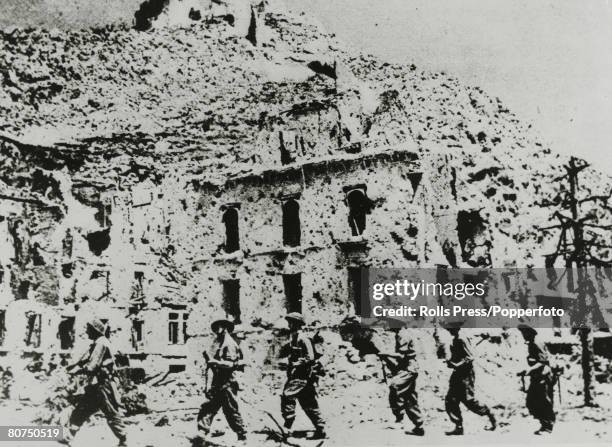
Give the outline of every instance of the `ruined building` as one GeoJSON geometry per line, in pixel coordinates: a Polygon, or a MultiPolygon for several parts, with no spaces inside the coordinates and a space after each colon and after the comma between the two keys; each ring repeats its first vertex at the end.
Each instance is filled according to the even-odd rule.
{"type": "MultiPolygon", "coordinates": [[[[268,159],[246,171],[230,172],[220,184],[211,183],[206,176],[195,175],[179,199],[174,178],[158,186],[145,180],[122,192],[119,187],[88,182],[67,184],[65,176],[40,176],[42,185],[30,179],[11,194],[3,196],[3,347],[9,352],[57,352],[70,354],[75,347],[75,335],[93,315],[109,320],[113,339],[134,365],[183,368],[190,362],[189,337],[207,334],[209,319],[223,311],[242,323],[243,330],[278,327],[287,311],[301,311],[324,326],[335,326],[343,315],[360,311],[361,267],[417,266],[423,263],[426,251],[424,229],[427,211],[422,169],[416,149],[407,144],[381,145],[374,139],[357,141],[349,139],[335,102],[324,104],[300,104],[286,116],[269,117],[259,139],[271,145],[268,159]],[[307,128],[312,122],[333,114],[332,127],[322,135],[308,135],[307,128]]],[[[15,164],[27,169],[22,159],[33,148],[6,137],[2,143],[4,151],[13,153],[15,164]]],[[[199,348],[190,349],[197,356],[199,348]]]]}
{"type": "MultiPolygon", "coordinates": [[[[238,319],[249,347],[270,339],[287,311],[301,310],[317,326],[335,326],[343,315],[359,312],[360,267],[473,266],[536,265],[554,241],[533,229],[550,217],[537,203],[551,194],[561,161],[547,149],[497,100],[446,75],[390,64],[344,51],[335,39],[304,18],[248,3],[248,27],[238,33],[232,20],[198,20],[193,12],[190,26],[167,29],[161,26],[143,33],[119,27],[58,33],[42,30],[2,31],[0,108],[0,349],[3,364],[20,365],[49,354],[68,356],[84,347],[84,323],[93,316],[109,320],[113,342],[133,366],[158,371],[190,369],[200,358],[211,320],[222,311],[238,319]],[[253,10],[256,14],[256,46],[248,35],[253,10]]],[[[593,171],[594,184],[604,189],[607,181],[593,171]]],[[[261,351],[260,362],[271,353],[261,351]]]]}
{"type": "Polygon", "coordinates": [[[278,6],[277,0],[167,0],[147,0],[139,4],[139,8],[134,15],[134,25],[136,29],[143,30],[154,28],[165,28],[175,26],[184,26],[192,22],[203,21],[209,25],[222,21],[228,23],[236,35],[245,37],[255,45],[265,39],[264,33],[258,32],[262,24],[262,18],[267,10],[278,6]]]}

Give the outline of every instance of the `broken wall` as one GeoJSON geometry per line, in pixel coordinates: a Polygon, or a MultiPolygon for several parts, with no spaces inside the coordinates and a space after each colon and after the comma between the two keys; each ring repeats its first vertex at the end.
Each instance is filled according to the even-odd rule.
{"type": "Polygon", "coordinates": [[[247,37],[255,44],[260,43],[268,39],[268,34],[264,29],[264,22],[263,17],[267,9],[278,9],[281,3],[277,0],[148,0],[141,3],[135,14],[135,24],[137,29],[145,30],[151,28],[184,27],[198,21],[204,21],[211,25],[215,22],[224,21],[230,24],[234,34],[242,38],[247,37]]]}
{"type": "MultiPolygon", "coordinates": [[[[83,351],[89,343],[85,336],[85,323],[95,317],[111,321],[111,340],[119,352],[128,353],[134,349],[131,340],[132,323],[128,316],[133,310],[148,306],[160,314],[159,323],[150,322],[147,327],[158,329],[144,338],[142,348],[154,353],[184,355],[180,348],[167,348],[167,314],[160,310],[168,294],[164,287],[171,283],[173,299],[179,296],[178,268],[168,256],[170,220],[166,213],[170,212],[177,196],[171,196],[164,200],[164,189],[144,180],[136,187],[126,190],[102,180],[75,180],[64,157],[72,157],[70,150],[65,155],[60,149],[52,155],[43,147],[34,147],[3,137],[0,141],[5,165],[10,164],[13,168],[3,171],[2,212],[0,219],[0,241],[2,248],[0,287],[0,309],[5,312],[6,328],[2,342],[2,349],[13,354],[3,360],[9,361],[23,351],[39,353],[62,351],[62,341],[67,347],[74,336],[74,345],[64,350],[69,353],[83,351]],[[65,334],[72,324],[72,334],[65,334]]],[[[183,188],[173,184],[173,191],[183,188]]]]}
{"type": "Polygon", "coordinates": [[[192,321],[194,334],[205,334],[214,314],[222,312],[222,279],[240,279],[240,298],[243,323],[248,326],[272,327],[286,314],[287,306],[284,290],[283,275],[302,273],[302,308],[305,314],[324,325],[338,324],[341,315],[354,312],[348,289],[347,266],[396,267],[416,266],[422,258],[424,213],[420,185],[411,176],[418,173],[419,166],[413,154],[399,152],[368,157],[331,158],[319,164],[304,165],[301,169],[273,171],[231,180],[221,190],[204,185],[199,203],[200,214],[196,221],[199,230],[193,243],[203,248],[194,267],[197,271],[193,291],[198,301],[195,307],[198,320],[192,321]],[[296,200],[300,208],[301,243],[299,247],[283,247],[282,203],[289,198],[296,200]],[[350,211],[346,201],[347,193],[354,189],[364,190],[370,207],[366,214],[366,228],[362,235],[353,236],[349,223],[350,211]],[[239,213],[240,251],[225,253],[225,226],[222,221],[223,209],[234,206],[239,213]]]}
{"type": "MultiPolygon", "coordinates": [[[[358,93],[351,91],[347,91],[341,94],[330,95],[324,99],[292,104],[291,108],[277,115],[265,117],[263,129],[258,136],[256,144],[261,162],[264,166],[278,166],[308,159],[315,159],[343,152],[350,153],[360,152],[362,141],[364,136],[361,109],[358,93]]],[[[330,89],[334,86],[330,83],[330,89]]]]}

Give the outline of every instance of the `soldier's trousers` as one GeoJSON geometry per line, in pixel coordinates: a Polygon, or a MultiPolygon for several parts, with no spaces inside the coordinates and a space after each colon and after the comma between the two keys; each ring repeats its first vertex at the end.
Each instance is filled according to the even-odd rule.
{"type": "Polygon", "coordinates": [[[217,413],[221,408],[230,427],[237,435],[242,435],[246,434],[237,399],[237,384],[231,384],[223,387],[215,388],[211,389],[209,399],[201,405],[197,418],[198,422],[198,430],[205,434],[209,433],[211,425],[217,413]]]}
{"type": "Polygon", "coordinates": [[[478,415],[484,416],[490,414],[489,408],[477,400],[474,395],[475,381],[475,376],[473,368],[458,370],[453,371],[450,378],[449,389],[445,401],[446,412],[453,423],[458,426],[462,426],[463,422],[460,406],[461,402],[471,411],[478,415]]]}
{"type": "Polygon", "coordinates": [[[401,381],[395,382],[392,378],[389,390],[389,401],[390,407],[394,415],[399,419],[403,417],[404,411],[412,423],[417,427],[421,427],[423,423],[416,390],[416,385],[417,373],[406,373],[401,381]]]}
{"type": "Polygon", "coordinates": [[[310,419],[316,430],[324,430],[325,424],[320,412],[317,396],[316,387],[312,384],[307,384],[304,388],[295,395],[287,396],[284,393],[281,397],[281,413],[287,428],[291,428],[296,416],[295,411],[297,402],[298,402],[309,419],[310,419]]]}
{"type": "Polygon", "coordinates": [[[526,401],[526,405],[531,415],[539,421],[545,430],[551,431],[555,421],[555,416],[553,403],[554,391],[554,382],[551,377],[544,376],[538,377],[531,377],[530,385],[527,391],[526,401]]]}
{"type": "Polygon", "coordinates": [[[120,439],[124,439],[126,435],[119,401],[115,384],[111,381],[106,381],[102,384],[90,385],[86,387],[85,393],[77,404],[72,413],[69,421],[72,426],[70,435],[74,435],[79,428],[97,411],[102,411],[110,428],[116,437],[120,439]]]}

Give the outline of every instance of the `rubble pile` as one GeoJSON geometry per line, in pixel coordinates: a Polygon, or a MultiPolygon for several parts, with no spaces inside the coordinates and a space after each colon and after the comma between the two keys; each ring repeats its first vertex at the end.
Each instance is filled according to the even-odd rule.
{"type": "Polygon", "coordinates": [[[71,376],[63,369],[54,374],[45,382],[49,389],[42,395],[46,397],[38,409],[38,413],[35,422],[44,425],[56,425],[65,424],[68,420],[71,410],[78,401],[80,395],[82,395],[85,381],[71,376]]]}
{"type": "MultiPolygon", "coordinates": [[[[483,209],[493,263],[537,264],[541,245],[553,243],[551,235],[546,241],[533,229],[549,219],[551,213],[538,205],[556,194],[558,187],[549,180],[559,175],[564,159],[543,146],[531,126],[521,123],[498,98],[491,98],[478,87],[467,86],[445,73],[430,73],[413,66],[392,65],[366,55],[353,55],[306,17],[268,11],[264,20],[272,38],[260,48],[235,35],[230,24],[195,22],[185,27],[163,27],[144,33],[120,25],[66,32],[16,28],[2,31],[0,111],[0,130],[39,151],[55,146],[52,158],[69,157],[71,161],[42,166],[53,179],[54,171],[66,165],[71,177],[125,186],[149,180],[159,185],[164,177],[172,178],[179,192],[194,175],[203,176],[206,182],[218,183],[228,175],[280,160],[276,148],[262,144],[262,133],[277,133],[272,118],[308,103],[337,102],[336,113],[325,107],[314,115],[330,121],[308,136],[309,144],[330,152],[334,133],[344,134],[341,145],[374,140],[391,146],[413,138],[423,159],[433,161],[432,167],[444,164],[442,175],[454,178],[454,199],[463,210],[483,209]],[[307,67],[336,66],[333,75],[307,67]],[[275,73],[284,73],[287,78],[277,79],[275,73]],[[343,129],[334,129],[338,118],[343,129]]],[[[587,188],[594,194],[606,192],[610,180],[590,169],[587,188]]],[[[34,171],[44,160],[32,160],[34,171]]]]}
{"type": "MultiPolygon", "coordinates": [[[[203,395],[201,352],[210,341],[208,318],[221,307],[222,280],[235,279],[237,267],[255,259],[242,273],[266,288],[259,296],[240,296],[241,305],[255,307],[257,315],[245,323],[241,346],[249,362],[242,383],[254,384],[241,393],[247,425],[260,428],[266,417],[259,408],[276,409],[284,377],[276,362],[284,335],[276,329],[274,307],[284,310],[288,303],[281,300],[284,275],[298,273],[301,260],[313,255],[308,273],[332,290],[327,270],[354,267],[361,260],[349,249],[366,245],[359,233],[347,242],[334,234],[336,224],[346,232],[348,212],[340,194],[355,165],[368,175],[367,207],[393,214],[369,240],[378,263],[386,267],[407,265],[469,267],[543,266],[544,255],[555,250],[556,237],[537,231],[551,222],[553,204],[562,188],[554,179],[563,173],[564,160],[540,142],[535,131],[509,111],[502,101],[445,73],[433,73],[411,65],[390,64],[348,49],[306,17],[271,9],[248,13],[250,40],[237,33],[229,18],[202,21],[194,11],[181,26],[163,26],[146,16],[146,33],[120,25],[69,31],[13,28],[0,31],[0,197],[5,215],[0,220],[0,263],[10,280],[0,282],[0,299],[10,304],[6,343],[25,351],[19,362],[0,370],[0,391],[14,399],[32,403],[35,396],[43,396],[41,423],[58,423],[76,390],[63,371],[64,356],[88,343],[80,335],[84,319],[105,315],[112,329],[111,340],[141,363],[145,378],[137,384],[123,376],[124,404],[130,414],[160,419],[158,412],[177,409],[168,419],[193,417],[177,410],[198,407],[203,395]],[[280,248],[265,237],[281,231],[280,199],[299,194],[311,221],[303,224],[311,246],[280,248]],[[245,197],[241,212],[255,222],[247,229],[255,247],[227,250],[225,229],[219,230],[228,208],[236,207],[240,193],[245,197]],[[318,174],[307,180],[314,199],[286,179],[298,172],[306,189],[305,168],[318,174]],[[41,333],[61,341],[61,357],[46,353],[41,333]],[[278,214],[247,210],[249,203],[270,200],[278,214]],[[60,310],[41,323],[41,315],[51,308],[60,310]],[[203,288],[203,282],[215,283],[212,291],[203,288]],[[256,187],[276,180],[276,187],[256,187]]],[[[325,376],[321,379],[322,406],[340,425],[356,427],[363,422],[390,422],[382,365],[373,354],[361,358],[333,328],[323,328],[325,376]]],[[[525,358],[518,333],[469,333],[475,347],[478,390],[505,419],[525,410],[516,374],[525,358]],[[486,393],[501,387],[516,391],[499,396],[486,393]]],[[[416,333],[421,374],[419,381],[426,421],[441,419],[449,371],[440,359],[445,335],[432,330],[416,333]]],[[[573,338],[568,352],[554,355],[566,364],[568,405],[580,404],[580,365],[573,338]]],[[[582,187],[591,194],[608,193],[612,179],[589,167],[582,187]]],[[[344,295],[325,303],[326,315],[307,315],[316,323],[355,309],[344,295]]],[[[584,207],[602,226],[611,223],[611,211],[592,202],[584,207]]],[[[303,301],[321,299],[320,290],[306,290],[303,301]]],[[[597,358],[598,374],[610,369],[609,361],[597,358]]],[[[377,331],[385,344],[391,344],[391,334],[377,331]]]]}
{"type": "Polygon", "coordinates": [[[120,393],[121,403],[127,416],[131,416],[139,414],[145,414],[149,412],[148,401],[148,395],[142,388],[134,383],[130,377],[125,374],[124,375],[120,369],[118,376],[118,386],[120,393]]]}

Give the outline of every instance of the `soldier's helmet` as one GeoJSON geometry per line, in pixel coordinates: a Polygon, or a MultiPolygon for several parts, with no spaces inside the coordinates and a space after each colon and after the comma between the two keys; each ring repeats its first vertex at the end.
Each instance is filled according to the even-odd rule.
{"type": "Polygon", "coordinates": [[[235,327],[235,323],[231,320],[227,318],[218,318],[212,322],[211,327],[212,331],[217,332],[218,327],[225,327],[228,331],[229,332],[233,332],[235,327]]]}
{"type": "Polygon", "coordinates": [[[305,325],[305,320],[302,314],[298,312],[291,312],[285,316],[285,318],[288,322],[292,321],[296,322],[302,326],[305,325]]]}
{"type": "Polygon", "coordinates": [[[104,322],[99,319],[94,319],[88,322],[87,323],[88,328],[89,327],[99,334],[103,336],[104,336],[106,332],[107,326],[104,322]]]}
{"type": "Polygon", "coordinates": [[[344,317],[342,321],[340,323],[340,327],[347,327],[345,328],[354,327],[360,327],[361,325],[360,321],[359,320],[356,316],[352,315],[347,315],[349,316],[344,317]]]}

